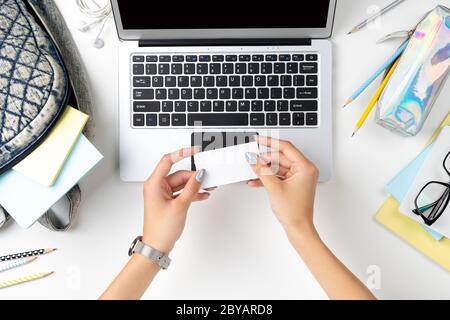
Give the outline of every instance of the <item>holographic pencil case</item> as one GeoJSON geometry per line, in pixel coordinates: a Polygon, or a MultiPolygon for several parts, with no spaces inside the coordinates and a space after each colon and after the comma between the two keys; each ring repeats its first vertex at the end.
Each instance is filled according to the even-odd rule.
{"type": "Polygon", "coordinates": [[[407,47],[401,57],[399,63],[391,77],[377,104],[376,119],[377,123],[403,136],[414,136],[420,131],[449,73],[450,59],[450,9],[441,5],[430,12],[421,20],[412,34],[407,47]]]}

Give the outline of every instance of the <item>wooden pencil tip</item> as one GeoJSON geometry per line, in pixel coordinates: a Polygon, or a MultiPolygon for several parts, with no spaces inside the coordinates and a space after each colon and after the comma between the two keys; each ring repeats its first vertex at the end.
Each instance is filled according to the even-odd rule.
{"type": "Polygon", "coordinates": [[[360,127],[356,127],[353,132],[351,137],[354,137],[357,132],[358,132],[359,128],[360,127]]]}
{"type": "Polygon", "coordinates": [[[27,262],[31,262],[37,259],[37,257],[35,256],[31,256],[33,257],[27,257],[26,261],[27,259],[27,262]]]}
{"type": "Polygon", "coordinates": [[[348,105],[354,100],[350,98],[348,99],[347,99],[343,106],[344,109],[347,105],[348,105]]]}

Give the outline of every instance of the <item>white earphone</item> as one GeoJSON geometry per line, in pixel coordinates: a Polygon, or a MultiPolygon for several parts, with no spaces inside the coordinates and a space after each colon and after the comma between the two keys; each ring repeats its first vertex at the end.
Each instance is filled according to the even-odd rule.
{"type": "Polygon", "coordinates": [[[105,28],[106,23],[112,14],[112,9],[109,0],[106,5],[102,7],[94,0],[89,0],[91,3],[91,5],[87,4],[87,0],[75,0],[81,12],[89,18],[94,20],[85,23],[77,29],[82,32],[86,32],[90,30],[96,26],[101,23],[101,26],[99,31],[93,42],[93,46],[98,49],[103,48],[105,43],[101,36],[105,28]],[[97,8],[96,10],[91,7],[93,3],[97,8]]]}

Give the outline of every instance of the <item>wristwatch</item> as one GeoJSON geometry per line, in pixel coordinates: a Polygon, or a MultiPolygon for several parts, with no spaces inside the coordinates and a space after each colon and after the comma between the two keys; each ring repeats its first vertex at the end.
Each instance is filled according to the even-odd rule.
{"type": "Polygon", "coordinates": [[[129,249],[128,254],[130,257],[134,253],[138,253],[143,256],[158,264],[164,270],[168,268],[172,260],[165,254],[147,245],[142,242],[142,236],[138,236],[132,243],[129,249]]]}

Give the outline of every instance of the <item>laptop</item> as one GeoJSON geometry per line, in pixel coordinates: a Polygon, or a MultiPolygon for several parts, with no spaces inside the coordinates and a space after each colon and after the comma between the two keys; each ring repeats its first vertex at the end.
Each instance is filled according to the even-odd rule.
{"type": "MultiPolygon", "coordinates": [[[[145,180],[163,154],[193,145],[207,146],[203,140],[224,140],[224,146],[247,142],[256,134],[292,141],[320,170],[320,182],[330,180],[332,170],[332,51],[331,38],[336,0],[318,0],[302,2],[300,10],[298,3],[283,1],[269,7],[256,2],[227,1],[226,5],[217,6],[214,2],[200,1],[179,2],[111,0],[120,43],[119,48],[119,119],[120,141],[120,177],[125,182],[140,182],[145,180]]],[[[193,167],[190,159],[184,159],[174,169],[189,169],[193,167]]]]}

